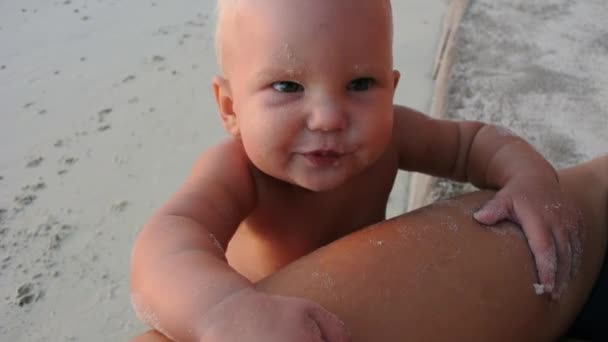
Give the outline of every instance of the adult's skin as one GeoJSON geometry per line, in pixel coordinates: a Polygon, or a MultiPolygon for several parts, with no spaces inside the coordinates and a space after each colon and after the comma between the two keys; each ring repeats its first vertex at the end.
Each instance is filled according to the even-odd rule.
{"type": "MultiPolygon", "coordinates": [[[[560,182],[564,191],[579,205],[585,223],[583,252],[579,272],[558,301],[551,301],[548,295],[536,296],[533,285],[537,280],[532,256],[521,230],[508,223],[492,228],[480,226],[471,217],[473,210],[490,198],[491,192],[478,192],[443,201],[377,224],[344,237],[292,263],[257,284],[259,290],[275,294],[304,297],[316,301],[343,319],[354,341],[454,340],[507,341],[552,341],[562,335],[574,319],[590,293],[603,261],[607,241],[608,219],[608,156],[560,171],[560,182]]],[[[137,337],[133,341],[169,341],[157,333],[152,331],[137,337]]]]}

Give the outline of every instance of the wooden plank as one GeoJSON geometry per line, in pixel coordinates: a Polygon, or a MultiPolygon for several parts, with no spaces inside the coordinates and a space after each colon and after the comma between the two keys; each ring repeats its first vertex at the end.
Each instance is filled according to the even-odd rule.
{"type": "MultiPolygon", "coordinates": [[[[435,83],[429,115],[434,118],[440,118],[444,116],[445,105],[450,74],[455,54],[455,47],[458,30],[463,16],[468,7],[470,0],[452,0],[443,21],[443,25],[434,65],[433,76],[435,83]]],[[[428,204],[433,178],[427,175],[418,173],[413,173],[410,178],[409,187],[409,191],[408,210],[414,210],[428,204]]]]}

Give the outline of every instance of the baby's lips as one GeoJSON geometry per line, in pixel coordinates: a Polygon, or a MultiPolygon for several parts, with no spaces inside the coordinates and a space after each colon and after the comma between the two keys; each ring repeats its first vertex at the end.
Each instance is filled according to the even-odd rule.
{"type": "Polygon", "coordinates": [[[342,155],[341,153],[334,150],[316,150],[309,152],[305,153],[305,155],[308,155],[318,157],[324,157],[337,158],[341,156],[342,155]]]}
{"type": "Polygon", "coordinates": [[[317,167],[334,166],[339,159],[340,159],[342,155],[334,152],[326,151],[316,152],[312,152],[303,154],[306,159],[310,161],[313,165],[317,167]]]}

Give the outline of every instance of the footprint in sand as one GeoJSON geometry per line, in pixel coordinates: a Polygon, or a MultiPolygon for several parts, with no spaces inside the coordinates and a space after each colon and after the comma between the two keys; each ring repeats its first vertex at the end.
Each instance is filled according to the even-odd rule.
{"type": "Polygon", "coordinates": [[[41,164],[44,159],[44,158],[40,156],[28,162],[26,165],[27,168],[32,168],[37,167],[41,164]]]}
{"type": "MultiPolygon", "coordinates": [[[[118,165],[124,165],[129,163],[131,159],[129,158],[131,157],[125,156],[115,155],[113,158],[113,162],[118,165]]],[[[114,208],[114,205],[113,206],[114,208]]]]}
{"type": "MultiPolygon", "coordinates": [[[[53,217],[48,217],[46,222],[41,224],[36,228],[27,232],[26,241],[35,240],[48,240],[48,249],[41,255],[43,256],[35,261],[42,262],[46,263],[50,262],[48,255],[55,250],[60,249],[62,244],[72,233],[75,229],[75,227],[71,225],[62,223],[53,217]]],[[[50,264],[45,266],[51,266],[50,264]]]]}
{"type": "Polygon", "coordinates": [[[193,20],[186,21],[186,25],[190,26],[199,27],[205,27],[205,26],[207,23],[207,18],[203,17],[198,18],[193,20]]]}
{"type": "Polygon", "coordinates": [[[116,212],[124,212],[128,206],[129,204],[129,202],[125,200],[118,202],[113,204],[111,207],[111,211],[116,212]]]}
{"type": "Polygon", "coordinates": [[[133,75],[130,75],[126,77],[122,80],[122,83],[127,83],[132,81],[136,79],[137,78],[133,75]]]}
{"type": "Polygon", "coordinates": [[[46,188],[46,186],[45,182],[38,182],[38,183],[30,185],[25,186],[21,189],[24,191],[32,191],[36,192],[42,190],[46,188]]]}
{"type": "Polygon", "coordinates": [[[153,33],[154,36],[156,36],[160,35],[165,36],[174,33],[175,33],[180,29],[176,26],[163,26],[165,27],[161,27],[154,32],[153,33]]]}
{"type": "Polygon", "coordinates": [[[160,63],[165,61],[165,57],[159,55],[155,55],[152,57],[152,61],[156,63],[160,63]]]}
{"type": "Polygon", "coordinates": [[[34,284],[30,283],[26,283],[17,288],[16,304],[22,307],[31,304],[36,301],[38,301],[42,297],[43,293],[41,290],[36,290],[34,284]]]}
{"type": "Polygon", "coordinates": [[[62,157],[61,161],[66,165],[71,166],[75,164],[78,160],[77,158],[73,157],[62,157]]]}
{"type": "MultiPolygon", "coordinates": [[[[73,157],[69,157],[63,156],[59,161],[59,163],[69,167],[74,165],[78,160],[77,158],[73,157]]],[[[57,174],[61,176],[66,174],[68,171],[68,169],[63,168],[58,171],[57,174]]]]}
{"type": "MultiPolygon", "coordinates": [[[[10,255],[2,259],[2,263],[0,267],[0,269],[4,270],[9,267],[11,260],[12,259],[10,255]]],[[[2,235],[1,233],[0,236],[2,235]]]]}
{"type": "Polygon", "coordinates": [[[104,122],[106,116],[110,114],[112,112],[112,108],[107,108],[98,112],[98,122],[100,123],[104,122]]]}
{"type": "Polygon", "coordinates": [[[60,234],[55,234],[51,236],[49,245],[49,249],[51,250],[55,250],[60,248],[62,240],[66,237],[65,236],[60,234]]]}
{"type": "Polygon", "coordinates": [[[24,209],[27,206],[31,205],[37,198],[38,197],[34,194],[22,194],[24,195],[17,196],[14,198],[14,202],[18,204],[20,206],[19,208],[15,208],[16,211],[20,211],[24,209]]]}
{"type": "Polygon", "coordinates": [[[101,132],[109,130],[111,127],[111,125],[107,124],[105,125],[103,125],[97,128],[97,131],[101,132]]]}

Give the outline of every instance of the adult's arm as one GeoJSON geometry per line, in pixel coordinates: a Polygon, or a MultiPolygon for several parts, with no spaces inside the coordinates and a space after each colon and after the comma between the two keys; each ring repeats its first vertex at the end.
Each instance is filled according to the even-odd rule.
{"type": "Polygon", "coordinates": [[[608,182],[598,168],[608,175],[608,159],[601,163],[586,164],[560,172],[562,188],[580,207],[586,225],[581,269],[559,301],[553,303],[547,295],[537,296],[532,285],[537,282],[533,258],[521,231],[509,223],[495,228],[482,227],[471,218],[472,211],[490,197],[490,192],[479,192],[444,201],[375,225],[345,237],[296,261],[257,284],[258,289],[278,294],[304,297],[316,301],[343,319],[355,341],[453,340],[522,341],[550,341],[560,336],[569,326],[586,300],[601,267],[606,243],[608,182]]]}

